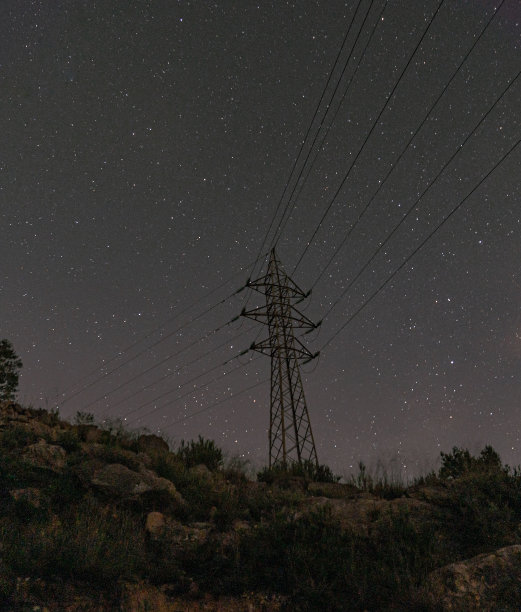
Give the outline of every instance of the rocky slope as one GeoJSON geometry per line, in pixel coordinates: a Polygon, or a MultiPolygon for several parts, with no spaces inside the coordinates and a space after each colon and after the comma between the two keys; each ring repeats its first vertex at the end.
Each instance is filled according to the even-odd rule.
{"type": "Polygon", "coordinates": [[[365,610],[518,610],[521,606],[521,479],[495,461],[476,460],[455,477],[431,476],[407,488],[367,481],[350,484],[310,482],[304,478],[278,477],[270,484],[249,481],[239,469],[223,468],[219,460],[196,463],[198,458],[219,459],[219,449],[201,440],[185,452],[171,452],[165,441],[154,435],[133,436],[116,427],[105,429],[88,422],[72,425],[47,412],[3,402],[0,413],[0,609],[9,610],[190,611],[365,610]]]}

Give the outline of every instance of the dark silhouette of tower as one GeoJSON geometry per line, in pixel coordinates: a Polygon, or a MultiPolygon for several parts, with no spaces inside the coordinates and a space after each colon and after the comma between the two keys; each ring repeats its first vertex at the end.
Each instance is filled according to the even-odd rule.
{"type": "Polygon", "coordinates": [[[318,466],[318,460],[299,368],[299,362],[307,362],[315,357],[294,334],[295,328],[312,330],[317,326],[301,313],[294,305],[308,296],[285,274],[273,248],[271,252],[266,275],[254,281],[247,282],[249,287],[265,295],[266,305],[249,311],[243,310],[241,315],[268,325],[269,337],[263,341],[253,344],[251,349],[270,356],[271,360],[271,381],[269,443],[269,468],[279,464],[286,465],[292,462],[302,463],[309,461],[318,466]]]}

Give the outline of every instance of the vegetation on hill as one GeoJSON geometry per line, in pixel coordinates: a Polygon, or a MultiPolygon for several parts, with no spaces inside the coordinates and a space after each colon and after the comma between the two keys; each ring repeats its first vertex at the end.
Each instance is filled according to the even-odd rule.
{"type": "Polygon", "coordinates": [[[495,595],[489,608],[485,592],[474,593],[470,585],[463,592],[454,577],[459,561],[504,547],[521,558],[521,552],[515,545],[521,542],[521,474],[503,465],[493,448],[487,446],[477,458],[461,448],[442,455],[441,469],[407,485],[371,479],[363,470],[348,483],[340,483],[327,466],[290,466],[286,469],[262,470],[256,483],[246,477],[240,462],[226,462],[214,441],[198,438],[171,450],[163,439],[153,435],[133,435],[114,423],[106,427],[96,426],[89,414],[78,414],[74,425],[61,420],[57,414],[3,402],[0,411],[0,609],[97,610],[315,610],[441,610],[441,601],[459,601],[458,610],[492,609],[519,610],[521,561],[516,557],[504,572],[493,570],[486,577],[495,595]]]}
{"type": "Polygon", "coordinates": [[[22,367],[22,362],[16,354],[10,341],[3,338],[0,342],[0,400],[10,400],[14,399],[18,387],[19,375],[19,371],[22,367]]]}

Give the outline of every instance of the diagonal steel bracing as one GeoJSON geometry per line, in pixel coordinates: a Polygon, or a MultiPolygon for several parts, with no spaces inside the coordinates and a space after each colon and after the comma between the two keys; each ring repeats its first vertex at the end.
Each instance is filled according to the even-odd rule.
{"type": "Polygon", "coordinates": [[[294,334],[294,328],[313,329],[317,326],[298,310],[294,304],[308,296],[285,274],[273,248],[271,252],[266,275],[248,283],[249,287],[265,295],[266,306],[247,311],[245,309],[240,315],[267,324],[269,333],[269,338],[252,345],[251,349],[270,356],[271,360],[271,383],[270,406],[269,443],[270,448],[269,461],[270,468],[278,464],[286,465],[291,462],[303,463],[309,460],[318,466],[318,460],[299,368],[299,361],[309,361],[315,357],[294,334]]]}

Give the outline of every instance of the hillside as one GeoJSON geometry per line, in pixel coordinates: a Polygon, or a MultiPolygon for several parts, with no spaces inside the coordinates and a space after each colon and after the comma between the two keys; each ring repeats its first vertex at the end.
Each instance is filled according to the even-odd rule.
{"type": "Polygon", "coordinates": [[[172,451],[164,440],[154,435],[132,435],[118,427],[100,428],[82,414],[74,425],[60,419],[57,414],[6,403],[0,405],[0,598],[2,610],[158,612],[324,610],[519,610],[521,605],[521,476],[502,465],[494,451],[487,447],[478,458],[458,449],[443,457],[440,474],[431,474],[409,486],[374,481],[362,471],[352,483],[317,482],[306,476],[264,471],[261,482],[251,482],[237,465],[223,466],[222,455],[211,441],[199,439],[172,451]]]}

